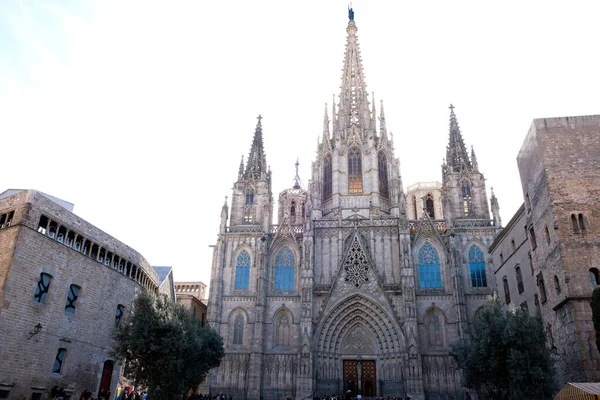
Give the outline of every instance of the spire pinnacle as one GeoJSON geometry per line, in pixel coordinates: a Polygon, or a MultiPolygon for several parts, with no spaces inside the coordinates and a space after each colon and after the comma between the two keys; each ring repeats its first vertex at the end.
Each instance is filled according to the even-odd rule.
{"type": "Polygon", "coordinates": [[[454,110],[455,107],[451,104],[449,108],[451,111],[450,115],[449,140],[446,159],[449,167],[455,172],[465,170],[472,170],[472,165],[467,152],[465,146],[460,130],[454,110]]]}
{"type": "Polygon", "coordinates": [[[328,106],[326,102],[325,104],[324,116],[323,127],[323,136],[322,140],[323,144],[324,144],[330,140],[329,121],[327,106],[328,106]]]}
{"type": "Polygon", "coordinates": [[[239,169],[238,175],[238,179],[242,180],[244,173],[244,156],[242,155],[240,164],[239,169]]]}
{"type": "Polygon", "coordinates": [[[263,117],[260,114],[257,118],[258,120],[255,131],[252,145],[244,174],[244,178],[263,179],[263,174],[265,174],[267,165],[266,162],[266,158],[263,147],[263,143],[262,126],[261,121],[263,117]]]}
{"type": "Polygon", "coordinates": [[[478,171],[478,164],[474,150],[473,145],[471,145],[471,160],[473,168],[473,170],[478,171]]]}
{"type": "Polygon", "coordinates": [[[338,128],[343,129],[355,125],[365,128],[371,128],[371,113],[365,79],[357,36],[357,28],[354,21],[354,14],[351,7],[349,10],[349,16],[350,20],[346,30],[347,36],[340,97],[339,100],[339,107],[337,115],[338,128]]]}
{"type": "Polygon", "coordinates": [[[380,137],[385,140],[387,140],[387,130],[385,116],[384,111],[383,100],[381,100],[380,105],[380,114],[379,118],[380,124],[380,137]]]}
{"type": "Polygon", "coordinates": [[[295,181],[293,188],[296,189],[300,189],[301,187],[300,179],[299,174],[299,163],[298,158],[295,164],[296,174],[294,179],[295,181]]]}

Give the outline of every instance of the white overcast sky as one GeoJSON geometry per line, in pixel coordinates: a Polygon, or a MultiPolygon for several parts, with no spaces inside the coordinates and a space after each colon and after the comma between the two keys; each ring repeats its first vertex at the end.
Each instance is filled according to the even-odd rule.
{"type": "MultiPolygon", "coordinates": [[[[237,176],[240,157],[248,155],[258,113],[262,114],[267,161],[273,170],[273,196],[293,184],[294,163],[299,157],[301,177],[305,187],[323,125],[323,107],[339,94],[347,21],[347,2],[339,0],[271,1],[32,1],[3,0],[0,6],[0,123],[2,158],[1,188],[33,188],[75,203],[75,213],[142,253],[153,265],[173,265],[176,280],[210,280],[211,244],[215,244],[221,207],[237,176]]],[[[474,146],[482,172],[499,199],[503,223],[507,222],[523,201],[515,159],[533,118],[600,113],[600,1],[378,1],[354,0],[353,4],[368,88],[385,107],[388,130],[392,131],[405,187],[418,181],[441,180],[441,164],[448,138],[449,104],[453,102],[466,145],[474,146]]]]}

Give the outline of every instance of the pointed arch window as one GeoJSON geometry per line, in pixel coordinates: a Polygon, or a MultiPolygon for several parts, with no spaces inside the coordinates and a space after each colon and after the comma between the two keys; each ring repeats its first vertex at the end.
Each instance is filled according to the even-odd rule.
{"type": "Polygon", "coordinates": [[[353,194],[359,194],[363,193],[362,168],[362,154],[359,148],[355,147],[351,147],[348,152],[348,193],[353,194]]]}
{"type": "Polygon", "coordinates": [[[387,159],[385,154],[382,150],[378,154],[378,164],[379,186],[379,192],[382,197],[390,199],[389,198],[388,172],[387,167],[387,159]]]}
{"type": "Polygon", "coordinates": [[[523,281],[522,271],[519,265],[517,264],[516,268],[515,266],[515,271],[517,283],[518,290],[519,294],[522,294],[524,290],[524,286],[523,281]]]}
{"type": "Polygon", "coordinates": [[[324,159],[323,183],[322,201],[325,201],[332,197],[332,161],[331,154],[327,154],[324,159]]]}
{"type": "Polygon", "coordinates": [[[285,247],[278,252],[275,261],[275,269],[274,290],[294,290],[295,264],[294,256],[292,252],[288,247],[285,247]]]}
{"type": "Polygon", "coordinates": [[[290,319],[287,313],[283,312],[277,319],[276,326],[276,346],[290,346],[290,319]]]}
{"type": "Polygon", "coordinates": [[[290,211],[290,215],[291,217],[295,217],[296,215],[296,205],[295,201],[292,201],[291,204],[290,211]]]}
{"type": "Polygon", "coordinates": [[[463,208],[464,216],[467,217],[472,215],[472,206],[471,201],[472,197],[471,192],[471,183],[466,179],[461,181],[461,189],[463,208]]]}
{"type": "Polygon", "coordinates": [[[235,286],[235,290],[248,290],[249,284],[250,260],[249,253],[244,249],[237,258],[236,269],[235,286]]]}
{"type": "Polygon", "coordinates": [[[252,188],[248,188],[245,193],[245,198],[244,215],[243,222],[249,224],[254,222],[254,189],[252,188]]]}
{"type": "Polygon", "coordinates": [[[238,314],[235,318],[234,322],[234,326],[233,339],[232,344],[236,345],[240,345],[243,344],[244,317],[240,314],[238,314]]]}
{"type": "Polygon", "coordinates": [[[467,180],[463,180],[461,183],[461,187],[462,197],[465,198],[470,198],[471,196],[471,186],[469,181],[467,180]]]}
{"type": "Polygon", "coordinates": [[[472,287],[482,288],[487,287],[487,283],[485,267],[485,261],[484,254],[478,246],[474,245],[470,249],[468,254],[470,270],[470,274],[472,283],[472,287]]]}
{"type": "Polygon", "coordinates": [[[428,241],[421,248],[418,253],[419,275],[419,284],[421,289],[442,288],[441,270],[438,252],[433,247],[428,241]]]}
{"type": "Polygon", "coordinates": [[[434,205],[433,196],[430,194],[428,194],[426,198],[425,204],[426,208],[428,214],[431,219],[435,219],[434,205]]]}
{"type": "Polygon", "coordinates": [[[511,303],[510,291],[508,282],[507,277],[504,277],[503,280],[503,286],[505,298],[505,302],[507,305],[511,303]]]}
{"type": "Polygon", "coordinates": [[[440,317],[438,313],[434,311],[431,311],[428,316],[427,320],[428,336],[428,340],[429,346],[436,346],[438,347],[443,345],[443,341],[442,328],[440,317]]]}
{"type": "Polygon", "coordinates": [[[593,287],[600,285],[600,271],[596,268],[591,268],[589,271],[589,273],[590,281],[593,287]]]}

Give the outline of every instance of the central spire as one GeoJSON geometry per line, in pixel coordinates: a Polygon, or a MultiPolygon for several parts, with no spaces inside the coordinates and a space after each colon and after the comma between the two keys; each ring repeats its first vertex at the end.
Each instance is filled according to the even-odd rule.
{"type": "Polygon", "coordinates": [[[357,36],[357,28],[354,19],[354,11],[350,7],[348,12],[349,20],[347,28],[347,40],[345,48],[345,55],[338,113],[338,125],[340,129],[348,128],[354,125],[366,128],[371,126],[371,118],[369,106],[368,95],[357,36]]]}

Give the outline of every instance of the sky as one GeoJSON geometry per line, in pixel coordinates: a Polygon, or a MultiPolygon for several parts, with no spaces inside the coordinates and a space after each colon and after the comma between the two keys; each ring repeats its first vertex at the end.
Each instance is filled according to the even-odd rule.
{"type": "MultiPolygon", "coordinates": [[[[272,168],[274,200],[282,190],[293,185],[295,159],[299,159],[302,184],[306,188],[323,126],[323,110],[339,92],[346,34],[348,2],[339,0],[271,1],[143,1],[5,0],[0,7],[0,128],[3,168],[0,180],[0,191],[10,188],[36,189],[76,204],[75,213],[141,253],[153,265],[173,266],[176,280],[210,282],[211,245],[216,243],[222,204],[232,191],[242,154],[247,158],[258,116],[262,115],[266,159],[272,168]]],[[[404,187],[420,181],[441,181],[441,163],[448,143],[449,105],[453,103],[466,145],[474,147],[480,168],[498,198],[505,225],[523,202],[516,157],[533,118],[598,114],[600,110],[600,53],[598,49],[600,2],[594,1],[397,1],[354,0],[353,6],[368,90],[374,92],[377,106],[384,101],[388,131],[392,131],[404,187]]]]}

